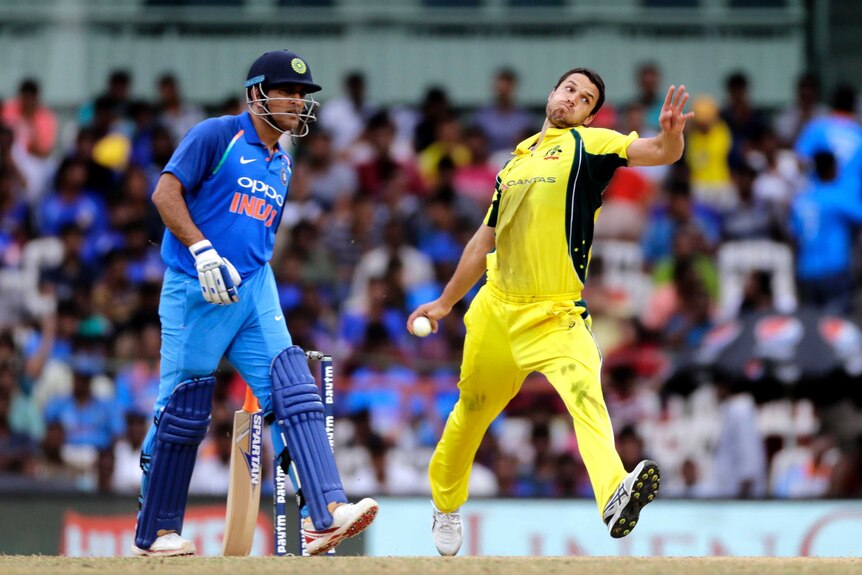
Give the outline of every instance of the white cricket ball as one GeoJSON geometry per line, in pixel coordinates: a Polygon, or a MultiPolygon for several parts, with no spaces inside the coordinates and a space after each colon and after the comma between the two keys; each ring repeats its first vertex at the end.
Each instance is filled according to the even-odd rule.
{"type": "Polygon", "coordinates": [[[432,326],[430,321],[427,317],[423,316],[419,316],[413,320],[412,325],[412,329],[415,336],[421,337],[425,337],[429,335],[432,331],[432,326]]]}

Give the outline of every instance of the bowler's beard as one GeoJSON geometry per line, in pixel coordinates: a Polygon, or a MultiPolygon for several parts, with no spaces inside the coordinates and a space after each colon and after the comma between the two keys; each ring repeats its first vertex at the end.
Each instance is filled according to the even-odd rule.
{"type": "MultiPolygon", "coordinates": [[[[563,120],[555,119],[552,108],[550,102],[546,107],[546,117],[551,124],[554,128],[564,129],[576,127],[577,124],[573,124],[565,119],[565,114],[563,111],[563,120]]],[[[558,109],[562,108],[564,110],[565,108],[561,105],[558,109]]]]}

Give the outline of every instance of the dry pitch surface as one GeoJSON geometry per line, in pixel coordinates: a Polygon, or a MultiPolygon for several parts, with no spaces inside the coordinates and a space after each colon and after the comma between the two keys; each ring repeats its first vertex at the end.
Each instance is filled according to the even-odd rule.
{"type": "Polygon", "coordinates": [[[0,575],[26,575],[48,573],[97,575],[101,574],[196,575],[290,575],[294,574],[333,575],[535,575],[669,575],[673,574],[696,575],[750,574],[755,575],[843,575],[862,574],[862,559],[770,558],[637,558],[579,557],[575,558],[503,557],[473,557],[451,558],[407,557],[373,558],[358,557],[320,558],[174,558],[152,559],[128,558],[89,559],[34,556],[0,556],[0,575]]]}

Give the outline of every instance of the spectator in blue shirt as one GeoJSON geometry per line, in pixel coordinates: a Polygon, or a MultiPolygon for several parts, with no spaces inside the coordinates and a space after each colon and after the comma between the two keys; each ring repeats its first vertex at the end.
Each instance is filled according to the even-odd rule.
{"type": "Polygon", "coordinates": [[[131,282],[136,285],[148,282],[159,281],[164,274],[165,268],[160,256],[158,247],[150,242],[146,226],[142,220],[134,220],[125,226],[123,237],[126,250],[129,257],[128,268],[128,275],[131,282]]]}
{"type": "Polygon", "coordinates": [[[430,258],[433,264],[438,267],[444,266],[449,273],[437,273],[437,277],[447,277],[454,271],[462,252],[463,246],[457,234],[459,222],[454,203],[455,199],[452,194],[440,194],[429,199],[425,207],[425,217],[421,223],[422,233],[417,248],[430,258]]]}
{"type": "Polygon", "coordinates": [[[369,326],[376,325],[380,326],[385,330],[386,338],[394,344],[396,348],[405,351],[409,348],[410,338],[403,328],[407,315],[404,309],[404,294],[397,282],[390,274],[389,276],[373,277],[369,280],[367,290],[367,304],[363,309],[347,310],[341,315],[340,335],[348,343],[355,348],[362,347],[366,342],[369,326]]]}
{"type": "Polygon", "coordinates": [[[26,338],[23,347],[23,354],[28,364],[28,375],[34,379],[39,377],[41,369],[45,362],[52,360],[66,363],[70,361],[72,354],[72,340],[80,325],[81,320],[77,306],[74,302],[66,300],[60,300],[57,307],[56,316],[47,316],[43,319],[40,331],[35,331],[26,338]]]}
{"type": "Polygon", "coordinates": [[[3,167],[0,160],[0,267],[15,267],[20,260],[24,245],[30,232],[30,209],[27,203],[15,192],[15,176],[11,169],[3,167]]]}
{"type": "Polygon", "coordinates": [[[98,197],[83,188],[87,178],[87,165],[79,160],[66,160],[58,169],[56,177],[56,191],[47,197],[42,205],[40,216],[40,232],[45,235],[57,235],[66,224],[77,224],[87,235],[94,234],[103,228],[107,223],[106,211],[102,202],[98,197]]]}
{"type": "Polygon", "coordinates": [[[518,85],[518,77],[515,71],[511,69],[505,68],[498,71],[493,81],[494,103],[478,110],[473,119],[474,123],[485,128],[491,153],[503,150],[509,151],[517,144],[523,133],[533,127],[536,121],[527,110],[517,105],[515,98],[518,85]]]}
{"type": "MultiPolygon", "coordinates": [[[[806,125],[795,144],[796,154],[814,171],[814,157],[818,152],[827,151],[834,155],[837,162],[837,177],[845,177],[845,171],[854,171],[858,177],[859,162],[862,157],[862,127],[855,118],[856,96],[855,89],[848,85],[842,85],[835,89],[832,100],[832,113],[812,120],[806,125]]],[[[851,192],[848,185],[845,189],[851,192]]]]}
{"type": "Polygon", "coordinates": [[[291,248],[286,251],[282,257],[276,276],[278,298],[281,309],[287,312],[293,311],[302,304],[303,287],[303,283],[300,276],[302,263],[301,258],[295,249],[291,248]]]}
{"type": "Polygon", "coordinates": [[[796,270],[802,302],[835,313],[846,314],[850,311],[852,291],[851,273],[850,269],[853,245],[853,233],[862,222],[862,203],[855,194],[851,193],[858,185],[854,178],[838,178],[839,163],[835,155],[827,151],[814,154],[815,177],[808,188],[795,199],[792,206],[790,226],[797,245],[796,270]]]}
{"type": "Polygon", "coordinates": [[[664,205],[657,207],[650,215],[650,221],[642,241],[642,245],[645,262],[651,266],[672,255],[674,241],[680,230],[688,230],[699,238],[697,250],[703,252],[710,252],[719,239],[719,219],[712,211],[693,201],[689,182],[684,179],[672,181],[668,190],[668,198],[664,205]]]}
{"type": "MultiPolygon", "coordinates": [[[[402,416],[409,391],[417,382],[417,373],[407,365],[407,356],[401,352],[388,327],[379,321],[371,321],[365,327],[363,341],[348,364],[352,381],[351,390],[344,394],[344,405],[348,412],[352,414],[365,410],[369,410],[374,430],[388,437],[395,438],[402,430],[402,416]]],[[[407,319],[402,319],[402,327],[407,319]]]]}
{"type": "Polygon", "coordinates": [[[126,364],[116,375],[116,401],[118,409],[125,413],[148,413],[158,396],[159,380],[160,324],[156,321],[152,321],[136,329],[140,334],[136,347],[136,355],[134,360],[126,364]]]}
{"type": "Polygon", "coordinates": [[[71,395],[56,397],[45,406],[45,422],[50,423],[60,422],[65,431],[67,445],[88,446],[98,450],[105,449],[112,446],[115,439],[120,434],[122,421],[121,415],[111,401],[94,397],[91,388],[91,378],[97,374],[88,360],[74,356],[72,361],[73,377],[73,387],[71,395]]]}

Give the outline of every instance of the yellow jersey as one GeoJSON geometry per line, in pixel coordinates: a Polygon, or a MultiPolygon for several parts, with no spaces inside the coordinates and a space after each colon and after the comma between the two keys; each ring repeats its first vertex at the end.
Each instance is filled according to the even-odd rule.
{"type": "Polygon", "coordinates": [[[488,281],[503,292],[516,295],[541,297],[570,295],[573,300],[578,300],[586,280],[595,221],[600,211],[603,192],[616,169],[627,164],[627,148],[638,136],[636,132],[624,135],[612,130],[580,126],[569,129],[548,128],[539,147],[535,147],[539,133],[518,144],[512,158],[498,174],[493,199],[485,218],[485,224],[496,229],[496,249],[487,257],[488,281]]]}
{"type": "Polygon", "coordinates": [[[728,158],[733,144],[731,131],[725,122],[719,120],[705,133],[698,130],[692,130],[687,138],[685,159],[691,171],[691,179],[694,184],[713,185],[727,185],[732,181],[728,162],[728,158]]]}

